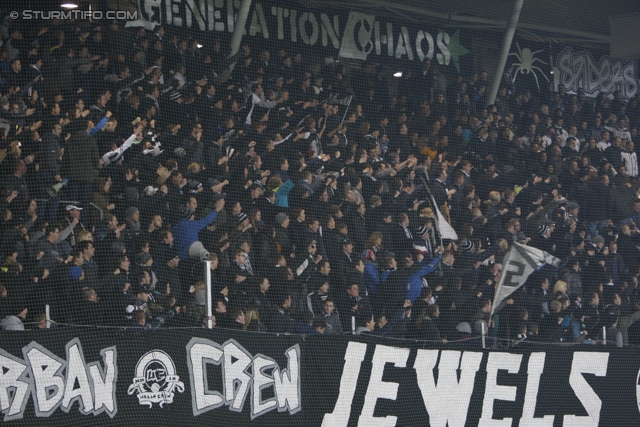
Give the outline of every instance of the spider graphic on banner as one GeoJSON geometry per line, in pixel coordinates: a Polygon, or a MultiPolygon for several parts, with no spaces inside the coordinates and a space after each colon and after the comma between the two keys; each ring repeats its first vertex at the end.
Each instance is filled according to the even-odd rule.
{"type": "Polygon", "coordinates": [[[538,66],[532,65],[538,62],[547,65],[549,64],[534,56],[544,50],[540,50],[533,52],[528,48],[520,49],[519,45],[516,41],[516,46],[518,50],[518,53],[510,53],[509,56],[515,56],[519,62],[514,62],[512,65],[516,67],[514,73],[514,84],[517,78],[518,74],[532,74],[535,79],[538,90],[540,90],[539,83],[537,76],[536,70],[540,72],[549,83],[550,81],[542,70],[538,66]]]}

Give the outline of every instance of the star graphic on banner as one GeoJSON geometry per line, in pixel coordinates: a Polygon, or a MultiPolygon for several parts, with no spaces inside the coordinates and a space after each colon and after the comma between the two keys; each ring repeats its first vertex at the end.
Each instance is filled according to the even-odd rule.
{"type": "Polygon", "coordinates": [[[464,55],[470,53],[469,51],[460,44],[460,30],[457,30],[454,34],[450,39],[448,46],[450,52],[451,58],[458,72],[460,72],[459,62],[459,58],[464,55]]]}

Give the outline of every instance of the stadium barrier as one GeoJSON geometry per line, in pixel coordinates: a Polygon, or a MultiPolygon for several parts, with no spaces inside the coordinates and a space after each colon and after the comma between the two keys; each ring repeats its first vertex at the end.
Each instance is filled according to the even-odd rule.
{"type": "Polygon", "coordinates": [[[0,409],[6,426],[130,425],[143,426],[187,425],[266,426],[458,426],[470,425],[585,426],[640,425],[638,373],[640,366],[640,349],[633,347],[618,348],[592,345],[556,346],[531,344],[506,351],[483,351],[476,339],[432,348],[423,342],[385,339],[373,336],[286,336],[219,329],[178,329],[133,333],[107,329],[65,328],[56,330],[0,333],[0,409]]]}

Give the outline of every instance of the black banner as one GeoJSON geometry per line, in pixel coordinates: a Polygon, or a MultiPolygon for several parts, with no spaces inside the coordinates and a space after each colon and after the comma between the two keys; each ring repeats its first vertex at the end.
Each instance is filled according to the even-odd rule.
{"type": "Polygon", "coordinates": [[[429,348],[423,343],[358,336],[277,336],[269,334],[220,330],[192,329],[134,333],[65,328],[55,331],[0,333],[0,413],[5,424],[20,426],[126,425],[147,426],[177,425],[334,426],[490,426],[497,425],[530,426],[585,426],[640,425],[638,382],[640,351],[636,348],[616,348],[588,346],[557,347],[533,345],[509,351],[482,351],[477,343],[429,348]]]}
{"type": "MultiPolygon", "coordinates": [[[[371,59],[384,62],[411,61],[419,62],[426,58],[436,61],[446,70],[450,67],[458,72],[471,69],[470,36],[456,28],[444,30],[426,27],[416,21],[412,23],[388,12],[380,14],[326,7],[320,8],[307,8],[300,2],[288,2],[265,0],[252,2],[247,21],[243,40],[262,44],[270,50],[277,46],[311,49],[314,55],[329,55],[362,60],[371,59]]],[[[229,35],[233,33],[240,6],[240,1],[225,0],[139,0],[138,4],[112,0],[108,2],[112,9],[122,11],[126,9],[139,19],[127,22],[127,26],[143,26],[150,29],[159,24],[177,29],[200,32],[207,34],[229,35]]]]}

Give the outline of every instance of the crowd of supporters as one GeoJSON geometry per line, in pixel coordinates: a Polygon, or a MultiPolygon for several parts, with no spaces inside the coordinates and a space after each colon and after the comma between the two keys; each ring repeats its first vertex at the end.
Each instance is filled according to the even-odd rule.
{"type": "Polygon", "coordinates": [[[364,61],[350,68],[331,58],[318,60],[310,52],[270,51],[244,42],[238,54],[229,56],[223,40],[203,40],[164,29],[125,28],[118,21],[80,22],[51,21],[47,27],[22,26],[7,19],[0,26],[3,43],[0,49],[0,214],[0,326],[6,331],[45,326],[44,307],[49,305],[55,325],[126,326],[129,330],[205,325],[205,271],[197,241],[210,253],[215,326],[278,333],[372,333],[384,336],[445,342],[480,334],[487,326],[494,336],[510,341],[596,342],[606,330],[621,343],[638,343],[640,255],[640,188],[637,155],[640,108],[637,97],[628,102],[618,92],[593,99],[552,86],[538,93],[514,84],[513,67],[505,71],[494,103],[487,106],[490,80],[486,72],[449,75],[428,59],[394,79],[388,67],[364,61]],[[504,254],[516,242],[541,249],[562,260],[559,268],[543,267],[503,303],[496,319],[489,316],[504,254]],[[440,233],[445,220],[458,232],[455,241],[440,233]]]}

